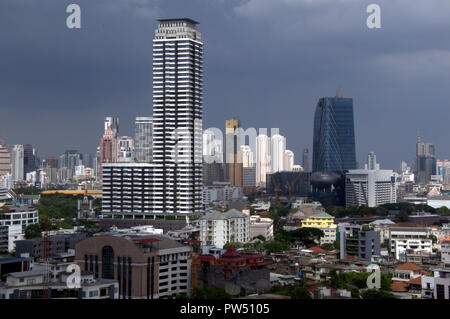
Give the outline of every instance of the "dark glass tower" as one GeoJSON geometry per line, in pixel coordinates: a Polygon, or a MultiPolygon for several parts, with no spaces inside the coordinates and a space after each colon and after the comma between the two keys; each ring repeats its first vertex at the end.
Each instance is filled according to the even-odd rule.
{"type": "Polygon", "coordinates": [[[319,99],[315,113],[314,124],[313,151],[313,163],[312,171],[333,172],[341,174],[350,169],[356,169],[355,141],[354,130],[353,103],[353,99],[349,98],[334,97],[332,98],[328,97],[319,99]]]}

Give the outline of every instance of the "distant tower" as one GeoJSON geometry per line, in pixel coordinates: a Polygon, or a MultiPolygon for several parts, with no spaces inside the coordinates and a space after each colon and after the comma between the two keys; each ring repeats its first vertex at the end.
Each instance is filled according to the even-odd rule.
{"type": "Polygon", "coordinates": [[[303,151],[302,164],[304,173],[305,172],[309,172],[309,149],[307,148],[306,147],[303,151]]]}
{"type": "Polygon", "coordinates": [[[225,163],[227,171],[227,175],[231,184],[234,186],[242,186],[242,165],[241,160],[238,155],[241,149],[241,143],[239,133],[240,123],[239,119],[235,118],[236,119],[226,120],[225,125],[225,163]]]}
{"type": "Polygon", "coordinates": [[[379,165],[377,163],[376,158],[376,154],[374,152],[370,152],[369,154],[368,152],[368,158],[367,163],[365,168],[369,170],[375,170],[379,169],[379,165]]]}
{"type": "Polygon", "coordinates": [[[153,121],[153,117],[136,117],[135,124],[135,154],[136,162],[152,162],[152,151],[153,121]]]}

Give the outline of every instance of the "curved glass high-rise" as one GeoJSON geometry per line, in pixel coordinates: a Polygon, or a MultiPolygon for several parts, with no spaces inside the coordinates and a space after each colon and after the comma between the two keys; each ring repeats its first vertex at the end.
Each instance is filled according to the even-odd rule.
{"type": "Polygon", "coordinates": [[[320,171],[342,173],[350,169],[356,169],[355,141],[354,130],[353,103],[353,99],[349,98],[333,97],[326,97],[320,99],[317,105],[315,113],[314,124],[313,151],[313,172],[320,171]]]}

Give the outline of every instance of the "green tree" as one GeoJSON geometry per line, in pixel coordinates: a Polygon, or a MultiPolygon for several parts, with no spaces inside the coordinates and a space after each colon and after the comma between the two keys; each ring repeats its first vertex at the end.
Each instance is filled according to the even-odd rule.
{"type": "Polygon", "coordinates": [[[369,289],[371,290],[367,290],[361,293],[361,295],[363,298],[364,299],[396,299],[396,298],[392,293],[387,291],[374,289],[369,289]]]}
{"type": "Polygon", "coordinates": [[[26,239],[39,238],[43,236],[41,234],[43,230],[40,224],[31,224],[27,226],[25,230],[24,235],[26,239]]]}

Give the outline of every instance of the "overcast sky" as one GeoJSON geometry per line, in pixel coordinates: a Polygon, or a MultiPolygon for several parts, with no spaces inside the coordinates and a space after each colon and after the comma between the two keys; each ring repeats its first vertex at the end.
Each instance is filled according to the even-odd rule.
{"type": "Polygon", "coordinates": [[[402,159],[410,162],[414,159],[417,128],[424,141],[435,142],[438,158],[450,158],[450,149],[448,144],[450,109],[450,0],[436,0],[176,0],[0,0],[0,134],[8,144],[33,144],[41,157],[59,155],[69,148],[94,154],[102,133],[104,116],[118,116],[120,120],[120,135],[133,135],[134,117],[152,115],[152,41],[158,18],[188,17],[197,20],[204,44],[204,128],[213,127],[223,128],[225,119],[239,116],[244,127],[278,128],[287,139],[287,147],[295,152],[297,164],[301,164],[301,153],[304,147],[312,148],[313,116],[317,100],[323,96],[334,96],[340,84],[343,96],[354,98],[355,125],[357,160],[362,166],[369,151],[375,151],[382,168],[398,168],[402,159]],[[66,28],[66,6],[71,3],[79,4],[82,11],[80,30],[66,28]],[[381,5],[381,29],[368,29],[366,7],[370,2],[381,5]]]}

